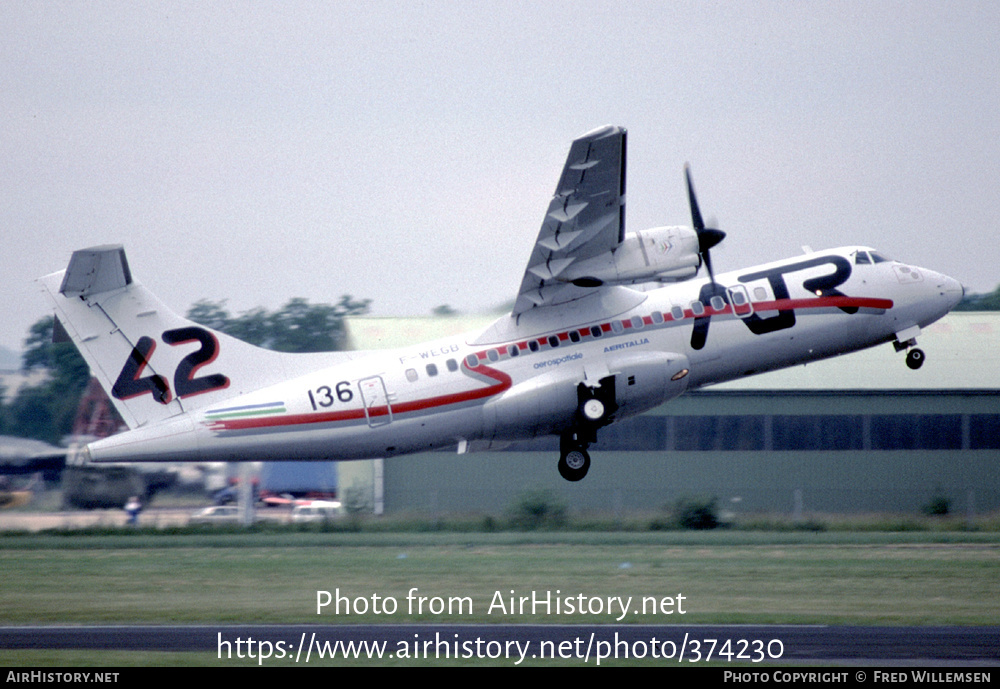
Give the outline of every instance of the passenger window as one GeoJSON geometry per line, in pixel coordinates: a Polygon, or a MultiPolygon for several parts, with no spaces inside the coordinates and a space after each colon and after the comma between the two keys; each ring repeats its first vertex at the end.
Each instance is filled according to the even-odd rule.
{"type": "Polygon", "coordinates": [[[631,319],[632,327],[635,329],[641,329],[644,325],[643,318],[639,316],[635,316],[631,319]]]}
{"type": "Polygon", "coordinates": [[[579,342],[581,338],[578,330],[574,330],[569,332],[569,336],[570,340],[575,343],[579,342]]]}
{"type": "Polygon", "coordinates": [[[596,338],[597,337],[601,337],[603,334],[603,330],[600,325],[596,325],[591,327],[590,331],[592,336],[596,338]]]}
{"type": "Polygon", "coordinates": [[[416,382],[418,378],[418,375],[415,369],[409,368],[411,369],[406,369],[405,374],[407,380],[411,382],[416,382]]]}
{"type": "Polygon", "coordinates": [[[487,354],[490,361],[494,362],[498,361],[500,356],[497,350],[491,348],[487,354]]]}
{"type": "Polygon", "coordinates": [[[446,365],[449,371],[454,372],[458,370],[458,365],[456,359],[447,359],[446,365]]]}
{"type": "Polygon", "coordinates": [[[436,364],[431,363],[426,365],[426,369],[428,376],[435,376],[439,373],[436,364]]]}
{"type": "Polygon", "coordinates": [[[720,311],[725,308],[725,302],[721,296],[716,295],[712,297],[710,301],[711,305],[715,310],[720,311]]]}
{"type": "Polygon", "coordinates": [[[519,356],[520,352],[520,348],[517,344],[513,344],[508,347],[509,356],[514,357],[519,356]]]}
{"type": "Polygon", "coordinates": [[[479,364],[479,360],[477,354],[471,354],[466,357],[466,364],[468,368],[476,368],[479,364]]]}
{"type": "Polygon", "coordinates": [[[616,321],[612,321],[612,331],[616,333],[623,333],[624,329],[622,322],[618,320],[614,320],[616,321]]]}
{"type": "Polygon", "coordinates": [[[684,316],[684,311],[682,307],[678,306],[673,306],[671,309],[671,315],[673,319],[678,320],[683,320],[684,316]]]}
{"type": "Polygon", "coordinates": [[[652,314],[652,320],[654,324],[662,324],[664,321],[664,316],[662,312],[657,311],[652,314]]]}
{"type": "Polygon", "coordinates": [[[554,348],[559,346],[560,342],[558,336],[552,335],[554,336],[549,336],[548,341],[549,346],[554,348]]]}
{"type": "Polygon", "coordinates": [[[759,301],[767,300],[767,292],[765,288],[761,287],[755,287],[754,290],[754,298],[759,301]]]}
{"type": "Polygon", "coordinates": [[[528,342],[529,346],[529,349],[533,352],[538,352],[540,347],[538,341],[536,340],[532,340],[528,342]]]}
{"type": "Polygon", "coordinates": [[[696,301],[691,304],[691,309],[695,316],[702,316],[705,312],[705,308],[701,301],[696,301]]]}

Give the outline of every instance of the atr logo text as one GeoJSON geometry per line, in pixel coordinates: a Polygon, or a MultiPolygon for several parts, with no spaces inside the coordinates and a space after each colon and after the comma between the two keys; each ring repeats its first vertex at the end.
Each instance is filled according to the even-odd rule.
{"type": "MultiPolygon", "coordinates": [[[[791,304],[789,289],[785,281],[785,275],[828,264],[833,267],[833,273],[804,280],[801,287],[818,297],[847,297],[835,288],[847,281],[852,273],[851,265],[845,258],[835,255],[826,255],[743,275],[737,279],[744,284],[758,280],[767,279],[777,304],[791,304]]],[[[796,320],[794,308],[779,308],[776,315],[765,318],[755,313],[740,317],[753,334],[761,335],[794,327],[796,320]]],[[[695,318],[690,344],[692,349],[700,350],[705,347],[712,315],[706,314],[695,318]]],[[[703,304],[710,304],[713,297],[718,296],[727,304],[731,302],[728,289],[714,282],[709,282],[701,288],[699,299],[703,304]]],[[[839,306],[840,310],[848,314],[857,313],[858,308],[854,306],[839,306]]]]}

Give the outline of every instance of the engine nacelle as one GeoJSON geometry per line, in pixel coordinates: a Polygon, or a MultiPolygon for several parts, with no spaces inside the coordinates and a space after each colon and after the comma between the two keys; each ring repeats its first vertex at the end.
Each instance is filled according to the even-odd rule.
{"type": "Polygon", "coordinates": [[[484,420],[488,438],[496,440],[515,440],[547,435],[558,435],[570,430],[588,428],[592,431],[614,420],[642,413],[680,395],[687,388],[689,363],[687,357],[679,354],[653,351],[637,352],[625,350],[606,354],[607,371],[602,371],[597,385],[586,377],[582,367],[564,367],[530,379],[513,387],[484,406],[484,420]],[[587,416],[582,407],[590,398],[601,401],[602,415],[596,418],[587,416]]]}
{"type": "Polygon", "coordinates": [[[577,388],[583,378],[581,369],[567,367],[540,375],[514,386],[484,406],[484,421],[488,437],[492,428],[492,438],[499,440],[515,440],[560,433],[573,425],[578,403],[577,388]]]}
{"type": "Polygon", "coordinates": [[[627,350],[608,355],[608,366],[615,379],[615,396],[618,408],[615,417],[619,419],[640,414],[681,395],[687,388],[690,363],[685,355],[667,352],[638,352],[627,350]]]}
{"type": "Polygon", "coordinates": [[[631,284],[656,281],[667,282],[688,279],[696,274],[701,262],[697,235],[691,227],[657,227],[626,234],[623,242],[612,251],[570,264],[558,276],[559,280],[585,286],[596,286],[602,284],[631,284]]]}

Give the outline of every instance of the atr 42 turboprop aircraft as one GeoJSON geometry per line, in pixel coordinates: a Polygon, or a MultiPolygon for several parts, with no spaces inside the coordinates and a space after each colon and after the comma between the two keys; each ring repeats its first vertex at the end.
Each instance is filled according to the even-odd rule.
{"type": "Polygon", "coordinates": [[[71,337],[131,430],[90,444],[84,452],[95,462],[152,461],[339,460],[388,457],[453,446],[461,453],[543,435],[561,437],[559,471],[568,481],[583,479],[591,465],[587,449],[603,426],[653,408],[691,389],[891,342],[914,369],[923,362],[923,352],[915,347],[920,330],[943,316],[961,300],[964,287],[948,276],[888,259],[870,248],[855,246],[817,252],[715,276],[709,252],[726,235],[704,225],[688,171],[686,177],[693,227],[661,227],[625,233],[625,129],[607,125],[574,141],[532,252],[512,311],[484,331],[398,350],[291,355],[262,350],[179,317],[133,279],[121,246],[103,246],[74,252],[66,270],[39,279],[55,306],[60,332],[71,337]]]}

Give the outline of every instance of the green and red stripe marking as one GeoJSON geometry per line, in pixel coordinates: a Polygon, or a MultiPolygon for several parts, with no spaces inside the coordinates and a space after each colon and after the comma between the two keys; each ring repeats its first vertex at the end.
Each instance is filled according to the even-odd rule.
{"type": "MultiPolygon", "coordinates": [[[[216,410],[206,414],[206,422],[210,429],[216,431],[233,431],[349,421],[357,421],[372,417],[376,418],[389,415],[389,408],[386,404],[367,408],[354,408],[342,410],[300,414],[285,414],[277,416],[263,416],[259,414],[247,412],[239,416],[231,416],[232,410],[216,410]]],[[[392,414],[398,414],[428,410],[436,408],[475,401],[493,396],[505,391],[511,387],[512,379],[508,374],[485,366],[477,366],[474,373],[483,375],[497,382],[486,387],[406,402],[392,404],[392,414]]]]}

